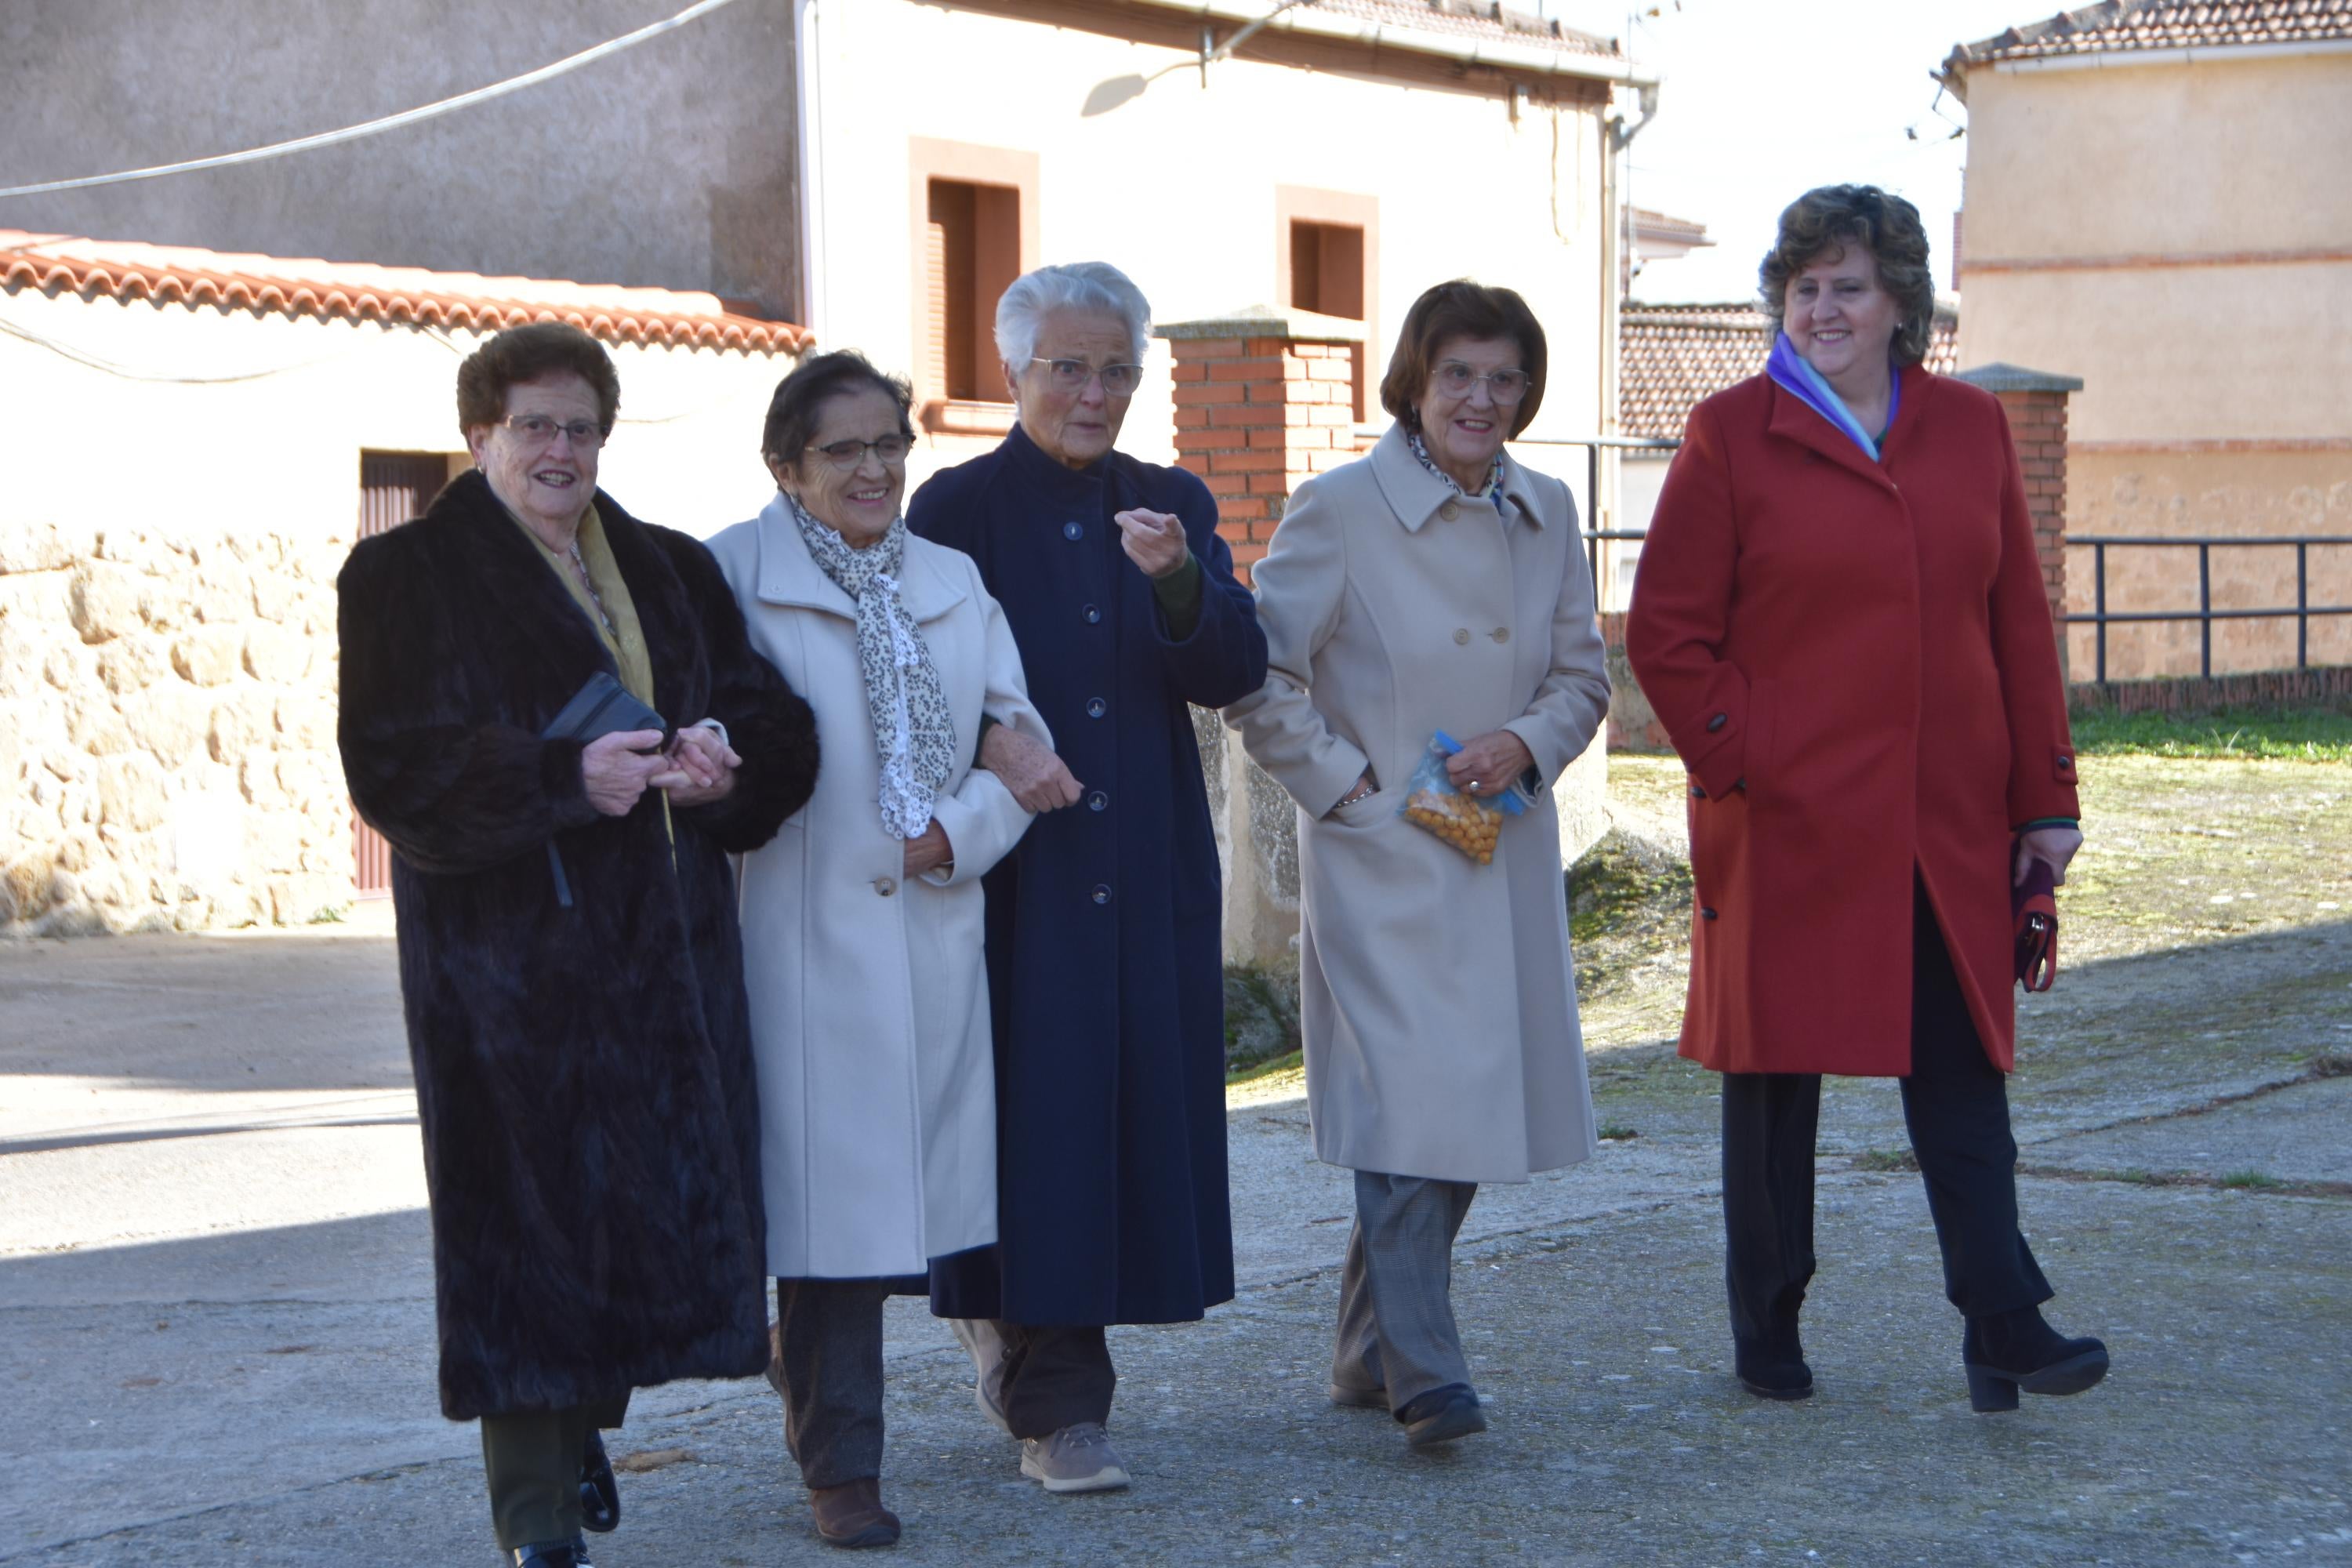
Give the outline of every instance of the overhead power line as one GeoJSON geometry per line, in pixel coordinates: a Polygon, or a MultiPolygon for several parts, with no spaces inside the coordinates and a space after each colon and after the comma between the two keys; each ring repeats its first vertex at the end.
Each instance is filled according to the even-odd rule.
{"type": "Polygon", "coordinates": [[[425,105],[349,127],[230,153],[132,170],[1,188],[0,198],[36,195],[105,186],[164,176],[250,163],[352,142],[433,119],[540,84],[649,40],[733,3],[730,0],[698,0],[674,16],[597,45],[535,70],[425,105]]]}

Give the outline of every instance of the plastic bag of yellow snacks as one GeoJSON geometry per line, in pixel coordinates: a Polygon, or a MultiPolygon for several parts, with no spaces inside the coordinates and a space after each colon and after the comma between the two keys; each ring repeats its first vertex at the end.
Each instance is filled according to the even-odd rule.
{"type": "Polygon", "coordinates": [[[1454,784],[1446,771],[1446,761],[1463,748],[1442,730],[1432,736],[1396,814],[1428,831],[1481,865],[1491,864],[1504,818],[1523,814],[1527,805],[1516,791],[1507,789],[1497,795],[1481,798],[1465,795],[1454,784]]]}

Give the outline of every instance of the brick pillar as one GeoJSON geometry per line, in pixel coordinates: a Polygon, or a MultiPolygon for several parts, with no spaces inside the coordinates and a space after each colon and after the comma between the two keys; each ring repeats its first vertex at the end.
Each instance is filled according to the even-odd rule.
{"type": "Polygon", "coordinates": [[[1212,319],[1156,326],[1155,334],[1170,341],[1173,355],[1175,443],[1181,465],[1206,481],[1219,507],[1219,530],[1232,549],[1238,576],[1247,584],[1254,563],[1262,559],[1291,491],[1306,478],[1354,458],[1352,391],[1355,356],[1363,352],[1361,322],[1261,306],[1212,319]]]}
{"type": "Polygon", "coordinates": [[[2066,612],[2065,532],[2067,415],[2069,396],[2084,385],[2080,379],[1999,363],[1958,373],[1958,377],[1995,394],[2003,406],[2023,472],[2027,500],[2048,600],[2057,627],[2062,678],[2068,678],[2068,643],[2063,617],[2066,612]]]}

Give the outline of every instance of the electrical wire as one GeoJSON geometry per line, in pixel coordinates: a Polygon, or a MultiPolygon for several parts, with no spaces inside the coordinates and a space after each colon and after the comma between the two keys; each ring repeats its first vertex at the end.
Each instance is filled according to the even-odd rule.
{"type": "Polygon", "coordinates": [[[152,384],[194,385],[219,385],[252,382],[304,370],[349,356],[349,350],[297,363],[229,374],[187,375],[142,372],[106,359],[0,318],[0,332],[37,346],[77,364],[124,380],[152,384]]]}
{"type": "Polygon", "coordinates": [[[733,3],[730,0],[699,0],[674,16],[591,47],[530,72],[399,113],[344,128],[235,153],[133,170],[0,188],[0,199],[93,188],[186,173],[240,165],[352,142],[447,114],[547,81],[653,38],[733,3]]]}

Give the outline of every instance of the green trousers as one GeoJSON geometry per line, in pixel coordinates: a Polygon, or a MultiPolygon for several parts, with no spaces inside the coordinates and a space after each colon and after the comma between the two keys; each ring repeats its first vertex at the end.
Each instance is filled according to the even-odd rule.
{"type": "Polygon", "coordinates": [[[525,1545],[572,1542],[582,1531],[579,1482],[584,1448],[589,1430],[621,1426],[628,1402],[625,1394],[616,1399],[569,1409],[484,1416],[480,1422],[485,1468],[498,1544],[509,1552],[525,1545]]]}

